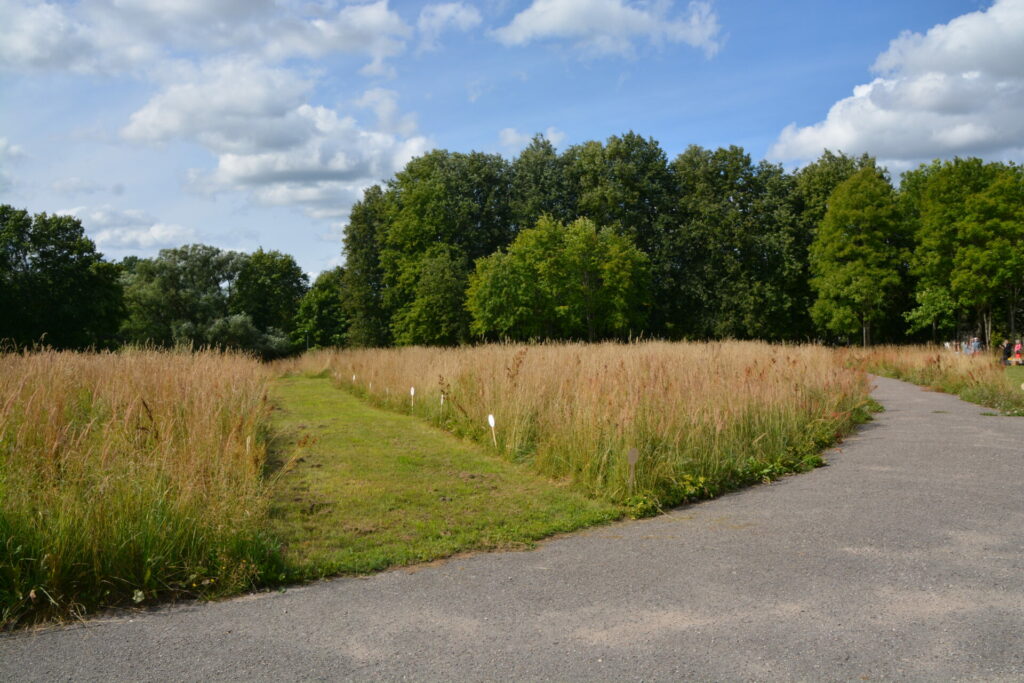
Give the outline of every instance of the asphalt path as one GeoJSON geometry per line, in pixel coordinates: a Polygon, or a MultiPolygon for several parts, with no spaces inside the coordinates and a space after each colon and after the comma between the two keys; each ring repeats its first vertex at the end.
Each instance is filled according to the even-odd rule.
{"type": "Polygon", "coordinates": [[[986,409],[893,380],[878,379],[874,395],[887,409],[828,455],[829,466],[642,521],[625,522],[554,539],[529,552],[479,554],[363,578],[338,579],[211,604],[191,604],[0,637],[0,680],[319,680],[330,679],[489,680],[1024,680],[1024,418],[985,416],[986,409]]]}

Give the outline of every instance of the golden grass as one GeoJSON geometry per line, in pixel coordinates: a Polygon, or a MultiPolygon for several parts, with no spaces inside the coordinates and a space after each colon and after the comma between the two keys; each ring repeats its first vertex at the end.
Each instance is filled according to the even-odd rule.
{"type": "Polygon", "coordinates": [[[241,355],[208,351],[199,353],[128,350],[119,353],[85,354],[49,351],[0,357],[0,625],[29,613],[67,615],[89,610],[101,604],[136,603],[171,594],[218,594],[251,584],[274,563],[272,545],[262,536],[267,502],[260,476],[266,454],[261,432],[266,424],[265,392],[270,375],[257,361],[241,355]]]}
{"type": "Polygon", "coordinates": [[[748,342],[698,344],[649,342],[634,344],[597,344],[492,345],[453,349],[414,348],[312,352],[285,365],[286,369],[315,373],[328,370],[339,384],[367,397],[377,404],[423,416],[452,431],[490,443],[507,458],[527,461],[542,474],[572,481],[590,493],[635,506],[640,513],[816,464],[819,451],[864,418],[869,388],[863,373],[841,366],[832,350],[814,346],[780,346],[748,342]],[[631,480],[628,453],[633,447],[640,453],[631,480]],[[489,413],[497,420],[493,436],[487,427],[489,413]]]}
{"type": "Polygon", "coordinates": [[[957,395],[965,400],[994,408],[1011,415],[1024,415],[1024,395],[1016,373],[1002,366],[999,358],[992,354],[984,353],[973,356],[954,352],[933,346],[880,346],[867,349],[849,350],[843,354],[847,365],[957,395]]]}

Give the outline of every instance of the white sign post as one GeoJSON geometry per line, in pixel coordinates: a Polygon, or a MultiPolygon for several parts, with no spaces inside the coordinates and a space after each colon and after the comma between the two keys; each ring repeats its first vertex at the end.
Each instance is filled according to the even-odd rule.
{"type": "Polygon", "coordinates": [[[492,440],[496,449],[497,447],[496,437],[495,430],[495,419],[493,414],[488,414],[488,422],[492,435],[492,440]]]}
{"type": "Polygon", "coordinates": [[[415,387],[411,387],[410,389],[410,393],[411,409],[414,409],[415,399],[415,387]]]}

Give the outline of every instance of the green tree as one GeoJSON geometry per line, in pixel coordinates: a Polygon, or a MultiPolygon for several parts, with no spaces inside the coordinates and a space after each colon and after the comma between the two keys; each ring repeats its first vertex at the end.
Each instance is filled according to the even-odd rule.
{"type": "Polygon", "coordinates": [[[580,219],[567,226],[544,216],[535,228],[523,231],[508,249],[478,260],[469,287],[467,306],[473,317],[472,331],[480,336],[508,339],[552,338],[597,340],[623,337],[642,328],[649,305],[648,258],[626,237],[608,228],[598,229],[590,219],[580,219]]]}
{"type": "Polygon", "coordinates": [[[123,295],[117,266],[103,260],[77,217],[39,214],[32,217],[26,212],[4,204],[0,208],[0,339],[22,346],[42,342],[52,347],[76,349],[107,346],[114,343],[123,312],[123,295]]]}
{"type": "Polygon", "coordinates": [[[552,143],[538,133],[513,162],[511,169],[511,193],[510,204],[511,216],[517,230],[533,227],[542,216],[546,215],[562,221],[571,220],[575,215],[575,210],[568,191],[564,159],[558,155],[552,143]]]}
{"type": "Polygon", "coordinates": [[[676,303],[671,315],[676,331],[700,338],[713,337],[795,339],[808,335],[806,280],[806,238],[795,208],[794,179],[780,167],[763,161],[755,165],[741,147],[711,150],[692,145],[671,163],[677,186],[677,225],[664,232],[662,261],[672,265],[668,275],[676,284],[676,303]]]}
{"type": "Polygon", "coordinates": [[[382,242],[389,223],[394,204],[393,192],[386,192],[379,186],[374,185],[365,191],[362,199],[353,206],[344,234],[344,250],[346,261],[344,280],[344,288],[347,294],[344,301],[344,307],[348,320],[347,340],[350,345],[360,347],[374,347],[385,346],[390,343],[389,315],[384,302],[384,273],[381,263],[382,242]]]}
{"type": "Polygon", "coordinates": [[[128,341],[166,346],[181,344],[202,345],[212,343],[209,333],[214,322],[229,315],[229,293],[247,257],[242,253],[224,251],[208,245],[196,244],[161,251],[156,258],[139,260],[131,271],[125,272],[124,283],[128,316],[121,330],[128,341]]]}
{"type": "Polygon", "coordinates": [[[974,313],[975,323],[988,341],[991,335],[992,308],[998,291],[988,292],[987,287],[997,286],[991,270],[997,266],[985,253],[990,235],[980,224],[988,220],[976,199],[994,183],[1003,167],[999,164],[988,164],[977,158],[956,158],[943,162],[936,161],[904,174],[901,192],[905,212],[915,229],[915,247],[911,265],[911,272],[917,276],[916,294],[919,304],[910,314],[917,320],[933,317],[936,321],[953,316],[958,320],[964,312],[974,313]],[[937,300],[946,302],[948,308],[938,308],[933,305],[938,292],[945,292],[949,295],[937,300]]]}
{"type": "Polygon", "coordinates": [[[468,320],[464,308],[469,263],[496,250],[510,241],[514,232],[510,206],[511,178],[510,165],[501,156],[478,153],[460,154],[437,150],[409,162],[390,185],[394,206],[381,240],[380,263],[384,282],[383,303],[391,318],[391,329],[397,343],[454,343],[468,337],[468,320]],[[425,325],[430,324],[426,316],[428,310],[440,328],[428,335],[425,325]],[[453,269],[445,275],[437,271],[442,262],[453,269]],[[436,309],[441,304],[449,307],[445,312],[436,309]],[[460,330],[449,329],[449,325],[462,325],[460,330]]]}
{"type": "Polygon", "coordinates": [[[265,251],[261,248],[244,260],[231,287],[228,308],[231,314],[247,314],[257,330],[268,331],[272,329],[286,336],[290,335],[294,329],[293,320],[300,303],[308,288],[308,277],[300,268],[293,257],[277,251],[265,251]]]}
{"type": "Polygon", "coordinates": [[[295,318],[292,338],[295,346],[301,348],[315,348],[340,347],[348,345],[349,320],[346,314],[347,304],[347,296],[345,270],[340,267],[320,273],[313,285],[302,298],[295,318]]]}
{"type": "Polygon", "coordinates": [[[905,258],[901,250],[903,225],[892,187],[881,170],[866,166],[838,186],[829,200],[829,207],[810,248],[811,284],[817,295],[811,311],[813,318],[819,326],[838,335],[852,335],[860,331],[863,345],[868,346],[872,340],[872,326],[883,320],[889,309],[887,303],[901,285],[901,265],[905,258]]]}
{"type": "Polygon", "coordinates": [[[986,344],[992,344],[992,313],[998,305],[1003,304],[1007,307],[1011,335],[1016,335],[1015,321],[1020,305],[1021,290],[1024,285],[1024,175],[1019,167],[1007,167],[999,164],[994,167],[995,176],[988,187],[968,197],[961,218],[955,224],[957,243],[949,287],[960,304],[975,311],[982,326],[986,344]]]}
{"type": "Polygon", "coordinates": [[[432,247],[418,259],[412,262],[416,265],[404,274],[415,282],[412,299],[395,313],[392,320],[392,331],[396,343],[402,345],[455,345],[468,340],[469,316],[465,308],[465,293],[468,275],[468,262],[458,249],[440,243],[432,247]]]}

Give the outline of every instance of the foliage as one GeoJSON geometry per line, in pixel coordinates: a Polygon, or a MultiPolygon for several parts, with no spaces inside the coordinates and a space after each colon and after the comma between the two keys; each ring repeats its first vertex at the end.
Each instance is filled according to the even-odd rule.
{"type": "Polygon", "coordinates": [[[795,339],[809,334],[806,258],[808,239],[795,213],[793,180],[781,167],[764,162],[755,165],[741,148],[708,150],[693,145],[673,161],[672,169],[678,184],[678,225],[673,235],[664,236],[664,254],[671,254],[670,280],[675,283],[677,304],[671,316],[675,329],[700,338],[746,338],[795,339]]]}
{"type": "Polygon", "coordinates": [[[0,341],[23,347],[41,343],[56,348],[106,347],[114,343],[123,307],[117,267],[103,260],[76,217],[41,214],[32,215],[3,204],[0,208],[0,341]]]}
{"type": "Polygon", "coordinates": [[[295,316],[295,324],[292,337],[294,345],[306,348],[340,347],[347,344],[350,325],[346,311],[349,298],[344,268],[338,267],[321,273],[312,286],[302,298],[295,316]]]}
{"type": "Polygon", "coordinates": [[[274,330],[287,335],[293,331],[293,318],[304,295],[308,289],[308,278],[298,265],[293,257],[277,251],[265,251],[261,248],[243,260],[236,277],[231,286],[228,306],[230,313],[248,315],[257,330],[274,330]]]}
{"type": "Polygon", "coordinates": [[[817,323],[839,336],[855,335],[860,330],[864,346],[871,344],[871,329],[873,324],[883,318],[891,295],[901,284],[900,264],[904,262],[901,231],[902,226],[891,185],[879,170],[873,167],[865,167],[840,184],[832,195],[828,210],[811,246],[810,263],[813,276],[811,283],[818,296],[811,311],[817,323]]]}
{"type": "Polygon", "coordinates": [[[347,293],[344,308],[349,321],[347,342],[354,346],[383,346],[390,343],[389,316],[384,306],[384,273],[380,263],[381,244],[393,204],[390,197],[376,184],[366,190],[362,199],[353,206],[344,237],[344,249],[346,260],[344,287],[347,293]]]}
{"type": "Polygon", "coordinates": [[[478,153],[464,154],[435,151],[411,161],[396,177],[388,191],[394,203],[387,226],[381,237],[380,262],[384,282],[383,305],[391,314],[391,329],[398,344],[455,343],[468,338],[468,318],[464,310],[469,264],[477,258],[488,255],[511,240],[514,228],[510,209],[511,177],[510,165],[501,156],[478,153]],[[444,329],[428,330],[423,327],[428,316],[435,316],[444,329]],[[439,272],[444,265],[453,268],[449,274],[439,272]]]}
{"type": "Polygon", "coordinates": [[[580,219],[567,226],[543,216],[535,228],[521,232],[507,250],[479,260],[470,281],[467,306],[473,317],[472,329],[477,335],[509,339],[588,339],[623,338],[642,327],[647,305],[647,257],[633,245],[631,240],[608,229],[599,229],[589,219],[580,219]]]}
{"type": "Polygon", "coordinates": [[[304,288],[306,279],[290,257],[274,252],[255,252],[256,264],[250,265],[251,256],[200,244],[162,250],[156,258],[134,260],[123,278],[128,315],[122,326],[122,333],[128,342],[166,347],[180,345],[191,347],[209,346],[249,350],[266,357],[280,356],[291,352],[291,342],[284,330],[267,323],[278,323],[290,326],[298,300],[295,295],[304,288]],[[258,316],[262,328],[252,316],[258,316]]]}

